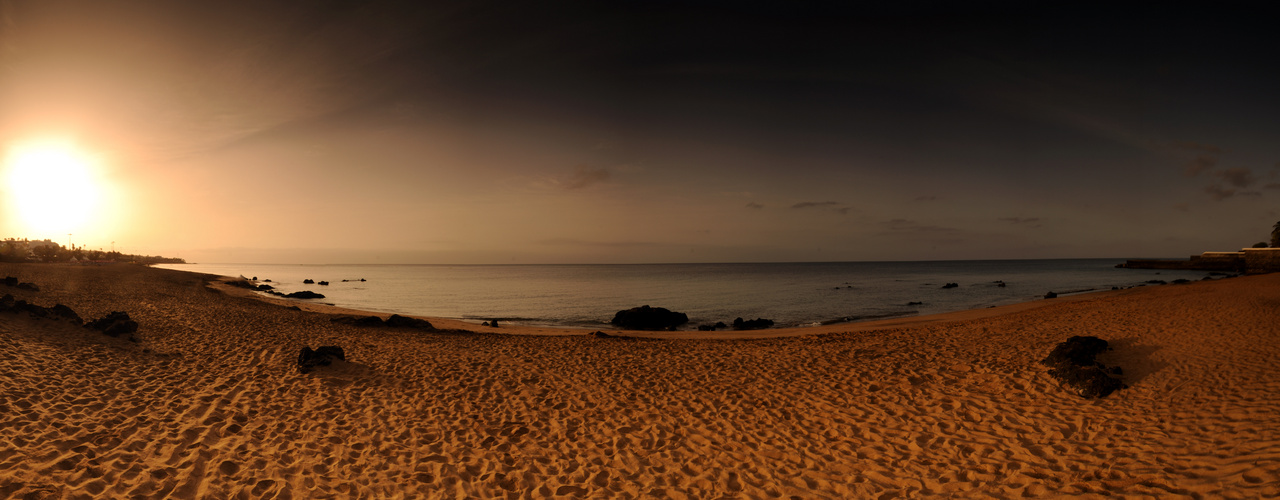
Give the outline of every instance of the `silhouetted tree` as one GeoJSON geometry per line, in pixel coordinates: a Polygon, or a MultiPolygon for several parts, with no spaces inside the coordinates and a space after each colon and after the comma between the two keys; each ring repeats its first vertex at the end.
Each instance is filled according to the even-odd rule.
{"type": "Polygon", "coordinates": [[[1277,222],[1275,225],[1271,234],[1271,248],[1280,248],[1280,222],[1277,222]]]}
{"type": "Polygon", "coordinates": [[[1252,245],[1252,248],[1268,248],[1268,243],[1266,242],[1259,242],[1252,245]]]}

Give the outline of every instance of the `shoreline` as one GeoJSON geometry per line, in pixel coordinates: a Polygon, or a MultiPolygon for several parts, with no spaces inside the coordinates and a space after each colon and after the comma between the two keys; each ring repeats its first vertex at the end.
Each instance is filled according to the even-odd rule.
{"type": "MultiPolygon", "coordinates": [[[[88,319],[123,310],[140,324],[134,343],[59,321],[0,312],[0,477],[0,498],[174,497],[180,498],[463,497],[859,498],[1054,497],[1254,498],[1280,495],[1280,332],[1280,273],[1095,293],[968,311],[826,327],[749,331],[751,341],[731,340],[724,334],[681,341],[596,338],[560,329],[467,327],[475,333],[360,327],[330,321],[331,315],[286,307],[204,286],[209,275],[134,266],[74,267],[0,264],[0,273],[39,285],[40,291],[0,287],[0,291],[45,307],[61,303],[88,319]],[[1039,362],[1056,344],[1074,335],[1097,335],[1112,344],[1098,361],[1123,368],[1124,389],[1102,399],[1084,399],[1060,387],[1039,362]],[[340,345],[347,359],[304,375],[296,365],[299,348],[340,345]]],[[[655,336],[682,332],[635,332],[655,336]]]]}
{"type": "MultiPolygon", "coordinates": [[[[1072,302],[1089,298],[1103,298],[1110,294],[1146,288],[1141,286],[1117,290],[1093,290],[1071,293],[1067,292],[1053,299],[1040,299],[988,307],[922,315],[917,315],[862,321],[851,321],[820,325],[752,330],[730,330],[708,331],[688,330],[666,331],[627,330],[607,325],[588,327],[525,325],[504,325],[498,328],[487,327],[462,319],[362,310],[303,300],[274,297],[254,291],[225,284],[227,280],[239,280],[241,277],[219,276],[217,280],[210,280],[207,285],[229,295],[244,297],[283,307],[296,306],[306,311],[339,316],[376,316],[384,319],[395,314],[429,321],[439,329],[514,335],[571,336],[587,335],[595,331],[631,337],[674,339],[744,339],[779,338],[849,332],[871,331],[883,328],[908,327],[937,322],[971,320],[1019,312],[1049,305],[1054,302],[1072,302]]],[[[202,275],[206,274],[191,271],[176,271],[202,275]]]]}

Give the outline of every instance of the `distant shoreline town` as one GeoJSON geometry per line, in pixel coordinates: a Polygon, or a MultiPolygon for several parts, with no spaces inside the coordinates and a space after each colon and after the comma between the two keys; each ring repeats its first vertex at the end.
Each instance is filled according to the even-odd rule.
{"type": "Polygon", "coordinates": [[[8,238],[0,241],[0,262],[57,263],[98,264],[118,263],[157,264],[186,264],[185,260],[180,258],[127,254],[115,251],[94,250],[72,245],[65,247],[51,240],[35,240],[8,238]]]}

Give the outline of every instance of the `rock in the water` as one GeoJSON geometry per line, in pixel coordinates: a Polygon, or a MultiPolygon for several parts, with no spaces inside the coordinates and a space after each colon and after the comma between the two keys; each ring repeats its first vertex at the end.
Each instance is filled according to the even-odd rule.
{"type": "Polygon", "coordinates": [[[948,289],[955,288],[959,286],[958,283],[948,283],[943,286],[942,285],[942,289],[948,289]]]}
{"type": "Polygon", "coordinates": [[[1120,380],[1109,376],[1109,372],[1119,373],[1118,369],[1109,369],[1096,361],[1096,356],[1109,349],[1106,340],[1091,336],[1074,336],[1057,345],[1041,363],[1050,368],[1048,373],[1062,384],[1083,397],[1090,398],[1099,398],[1104,397],[1115,391],[1126,387],[1120,380]]]}
{"type": "Polygon", "coordinates": [[[316,284],[324,286],[328,286],[330,282],[326,281],[321,281],[317,283],[316,284]]]}
{"type": "Polygon", "coordinates": [[[908,306],[919,305],[923,305],[923,302],[919,301],[912,301],[907,303],[908,306]]]}
{"type": "Polygon", "coordinates": [[[77,325],[83,324],[83,321],[77,313],[68,306],[59,303],[48,309],[50,316],[56,319],[62,319],[70,321],[77,325]]]}
{"type": "Polygon", "coordinates": [[[314,280],[310,279],[304,279],[303,283],[306,284],[314,284],[314,280]]]}
{"type": "Polygon", "coordinates": [[[1046,299],[1050,299],[1057,298],[1057,294],[1055,292],[1051,291],[1044,295],[1045,300],[1046,299]]]}
{"type": "Polygon", "coordinates": [[[137,322],[132,320],[126,312],[115,311],[99,319],[92,321],[85,325],[88,328],[100,331],[108,336],[117,337],[124,335],[132,336],[137,330],[139,326],[137,322]]]}
{"type": "Polygon", "coordinates": [[[284,296],[288,298],[303,299],[321,299],[326,297],[322,294],[317,293],[310,291],[300,291],[296,292],[290,293],[284,296]]]}
{"type": "Polygon", "coordinates": [[[495,328],[500,327],[499,320],[497,319],[493,319],[489,321],[489,326],[495,328]]]}
{"type": "Polygon", "coordinates": [[[716,328],[715,325],[709,324],[701,324],[703,325],[698,325],[697,329],[700,331],[715,331],[716,328]]]}
{"type": "Polygon", "coordinates": [[[669,330],[688,322],[688,316],[684,313],[674,312],[664,308],[655,308],[646,305],[617,312],[610,323],[621,328],[635,330],[669,330]]]}
{"type": "Polygon", "coordinates": [[[427,330],[434,329],[433,325],[427,321],[417,318],[408,317],[397,315],[393,315],[385,320],[385,325],[389,327],[427,329],[427,330]]]}
{"type": "Polygon", "coordinates": [[[769,328],[773,326],[774,322],[768,319],[759,318],[752,320],[744,320],[739,317],[734,320],[733,325],[734,330],[752,330],[769,328]]]}
{"type": "Polygon", "coordinates": [[[303,347],[300,352],[297,362],[300,373],[307,373],[313,370],[317,367],[330,365],[333,361],[338,360],[345,361],[345,355],[343,349],[337,346],[322,346],[314,350],[309,347],[303,347]]]}

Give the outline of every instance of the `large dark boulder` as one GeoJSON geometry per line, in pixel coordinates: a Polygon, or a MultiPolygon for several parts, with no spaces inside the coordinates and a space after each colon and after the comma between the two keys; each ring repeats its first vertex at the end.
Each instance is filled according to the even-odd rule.
{"type": "Polygon", "coordinates": [[[314,284],[314,280],[310,279],[304,279],[303,283],[306,284],[314,284]]]}
{"type": "Polygon", "coordinates": [[[434,328],[432,324],[425,320],[397,315],[393,315],[385,320],[385,325],[389,327],[425,329],[429,330],[434,328]]]}
{"type": "Polygon", "coordinates": [[[11,277],[5,277],[3,281],[4,285],[12,287],[16,287],[19,283],[18,278],[9,276],[11,277]]]}
{"type": "Polygon", "coordinates": [[[321,299],[326,297],[322,294],[317,293],[310,291],[300,291],[296,292],[290,293],[284,296],[288,298],[301,299],[321,299]]]}
{"type": "Polygon", "coordinates": [[[772,327],[774,323],[772,320],[760,318],[752,320],[744,320],[739,317],[734,320],[733,325],[733,330],[749,330],[764,329],[772,327]]]}
{"type": "Polygon", "coordinates": [[[1127,387],[1119,379],[1113,378],[1108,374],[1121,372],[1118,367],[1109,369],[1096,361],[1096,356],[1108,350],[1108,342],[1093,336],[1073,336],[1055,347],[1041,363],[1049,367],[1048,373],[1062,385],[1087,398],[1099,398],[1104,397],[1119,389],[1127,387]]]}
{"type": "Polygon", "coordinates": [[[300,352],[297,361],[298,368],[301,373],[307,373],[318,367],[330,365],[333,361],[338,360],[345,361],[345,355],[343,349],[337,346],[322,346],[314,350],[309,347],[303,347],[300,352]]]}
{"type": "Polygon", "coordinates": [[[612,320],[611,324],[621,328],[635,330],[669,330],[688,322],[688,316],[684,313],[674,312],[664,308],[655,308],[645,305],[643,306],[617,312],[612,320]]]}
{"type": "Polygon", "coordinates": [[[136,332],[139,326],[137,322],[132,320],[126,312],[115,311],[99,319],[92,321],[85,325],[88,328],[100,331],[108,336],[119,337],[123,335],[128,335],[132,339],[132,334],[136,332]]]}

